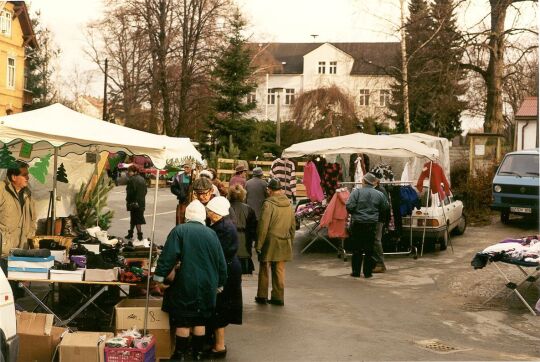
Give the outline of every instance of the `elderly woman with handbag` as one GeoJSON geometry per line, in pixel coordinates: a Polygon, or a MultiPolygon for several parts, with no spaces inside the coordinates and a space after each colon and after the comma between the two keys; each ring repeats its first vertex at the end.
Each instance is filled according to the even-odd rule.
{"type": "Polygon", "coordinates": [[[144,216],[145,204],[145,199],[147,192],[147,188],[145,180],[139,173],[139,169],[137,165],[133,164],[128,169],[128,174],[129,178],[127,182],[126,191],[126,207],[130,214],[130,228],[125,238],[128,239],[132,239],[133,237],[134,228],[136,227],[138,240],[143,240],[142,225],[146,223],[144,216]]]}

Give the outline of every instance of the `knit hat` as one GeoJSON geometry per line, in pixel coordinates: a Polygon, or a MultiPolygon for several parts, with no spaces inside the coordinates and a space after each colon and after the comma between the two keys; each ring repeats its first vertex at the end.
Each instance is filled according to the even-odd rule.
{"type": "Polygon", "coordinates": [[[221,216],[225,216],[229,215],[230,202],[224,197],[222,196],[217,196],[210,200],[206,206],[208,210],[209,210],[221,216]]]}
{"type": "Polygon", "coordinates": [[[206,177],[210,179],[210,180],[214,180],[212,179],[214,178],[212,173],[208,170],[202,170],[199,175],[202,177],[206,177]]]}
{"type": "Polygon", "coordinates": [[[206,218],[206,211],[204,206],[200,201],[196,200],[194,200],[187,206],[185,212],[185,216],[186,220],[191,221],[195,221],[200,223],[205,224],[206,218]]]}
{"type": "Polygon", "coordinates": [[[253,170],[253,176],[261,176],[263,175],[263,171],[262,168],[258,167],[255,167],[253,170]]]}
{"type": "Polygon", "coordinates": [[[378,180],[376,176],[373,173],[369,172],[370,173],[366,173],[363,178],[363,181],[370,185],[375,186],[378,180]]]}
{"type": "Polygon", "coordinates": [[[193,181],[193,190],[196,192],[202,192],[207,191],[213,189],[211,180],[205,177],[201,177],[193,181]]]}
{"type": "Polygon", "coordinates": [[[282,188],[280,180],[276,178],[271,178],[268,182],[268,183],[267,187],[272,190],[274,191],[281,190],[282,188]]]}

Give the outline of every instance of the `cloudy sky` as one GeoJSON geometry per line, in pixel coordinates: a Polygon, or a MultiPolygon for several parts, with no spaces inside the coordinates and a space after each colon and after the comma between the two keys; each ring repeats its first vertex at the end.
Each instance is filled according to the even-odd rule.
{"type": "MultiPolygon", "coordinates": [[[[316,41],[339,41],[343,42],[362,41],[398,41],[396,30],[399,19],[399,0],[236,0],[250,25],[247,31],[251,41],[311,42],[313,34],[317,35],[316,41]]],[[[80,71],[96,70],[96,66],[86,59],[83,49],[86,44],[82,29],[87,23],[100,17],[106,3],[101,0],[30,0],[31,11],[41,10],[41,20],[54,34],[54,38],[62,53],[59,63],[62,73],[67,74],[76,68],[80,71]]],[[[488,15],[488,0],[468,0],[466,5],[459,10],[458,21],[464,26],[473,26],[488,15]]],[[[527,4],[520,19],[522,26],[537,21],[537,6],[527,4]]],[[[98,96],[101,91],[100,81],[96,80],[93,92],[98,96]]],[[[509,23],[514,20],[515,16],[508,16],[509,23]]],[[[102,78],[98,72],[96,78],[102,78]]]]}

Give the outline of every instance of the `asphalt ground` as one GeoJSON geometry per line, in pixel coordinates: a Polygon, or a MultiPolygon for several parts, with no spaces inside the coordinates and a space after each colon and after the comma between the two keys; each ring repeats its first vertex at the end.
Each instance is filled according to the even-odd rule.
{"type": "MultiPolygon", "coordinates": [[[[320,240],[303,254],[299,251],[312,239],[306,228],[299,229],[294,245],[294,260],[287,264],[285,307],[254,304],[257,286],[257,274],[243,277],[244,321],[242,326],[232,325],[226,328],[227,361],[348,361],[371,360],[540,360],[540,317],[532,315],[512,292],[509,296],[507,290],[485,306],[483,302],[504,287],[505,282],[493,264],[479,270],[472,269],[470,262],[475,253],[506,238],[538,234],[538,223],[519,219],[511,220],[510,225],[502,225],[495,218],[492,225],[481,227],[468,227],[464,235],[451,238],[453,250],[427,252],[416,260],[406,255],[385,258],[388,270],[385,274],[376,274],[371,279],[351,278],[349,263],[337,258],[334,250],[320,240]]],[[[176,201],[169,189],[159,189],[154,241],[161,245],[174,225],[176,201]]],[[[129,224],[129,216],[124,206],[125,186],[118,186],[110,193],[108,206],[116,212],[109,235],[125,235],[129,224]]],[[[518,289],[532,305],[536,302],[540,295],[537,284],[531,287],[524,285],[518,289]]],[[[152,188],[147,196],[145,235],[150,235],[154,192],[152,188]]],[[[515,266],[497,263],[514,282],[522,277],[515,266]]]]}

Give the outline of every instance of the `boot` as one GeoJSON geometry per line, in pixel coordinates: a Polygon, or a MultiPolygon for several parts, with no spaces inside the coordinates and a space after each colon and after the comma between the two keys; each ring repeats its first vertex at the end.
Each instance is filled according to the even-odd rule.
{"type": "Polygon", "coordinates": [[[72,237],[78,236],[78,233],[76,233],[73,226],[73,222],[71,218],[69,217],[65,218],[63,218],[63,225],[61,235],[64,236],[74,236],[72,237]]]}
{"type": "Polygon", "coordinates": [[[178,361],[186,361],[187,357],[188,357],[189,337],[182,337],[176,336],[176,345],[175,350],[172,356],[171,355],[171,360],[178,361]]]}
{"type": "Polygon", "coordinates": [[[133,238],[133,230],[128,230],[128,234],[124,237],[125,239],[132,240],[133,238]]]}
{"type": "Polygon", "coordinates": [[[140,241],[144,240],[143,239],[143,233],[141,232],[137,232],[137,239],[140,241]]]}
{"type": "Polygon", "coordinates": [[[193,335],[192,338],[192,357],[193,361],[201,361],[203,358],[203,351],[205,339],[206,339],[204,335],[202,336],[193,335]]]}

